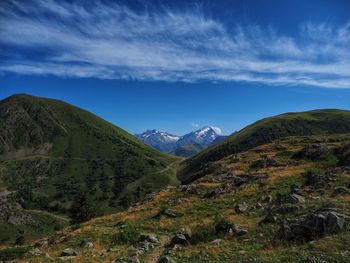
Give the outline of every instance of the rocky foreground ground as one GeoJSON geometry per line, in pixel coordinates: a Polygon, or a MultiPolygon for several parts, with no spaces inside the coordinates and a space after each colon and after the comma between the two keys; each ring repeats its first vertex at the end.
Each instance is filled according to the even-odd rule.
{"type": "Polygon", "coordinates": [[[83,224],[67,227],[53,235],[24,245],[3,248],[0,252],[0,260],[13,260],[17,262],[152,262],[350,262],[350,135],[323,137],[292,137],[276,141],[239,154],[232,155],[211,164],[211,168],[204,177],[190,184],[177,187],[169,187],[152,194],[126,211],[103,217],[97,218],[83,224]]]}

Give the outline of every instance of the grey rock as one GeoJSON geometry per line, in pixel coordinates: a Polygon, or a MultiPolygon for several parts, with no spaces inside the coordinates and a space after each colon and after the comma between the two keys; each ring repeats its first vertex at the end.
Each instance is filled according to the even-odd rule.
{"type": "Polygon", "coordinates": [[[222,241],[222,239],[216,239],[212,241],[211,240],[211,244],[215,245],[219,245],[222,241]]]}
{"type": "Polygon", "coordinates": [[[246,204],[242,203],[244,204],[237,204],[234,209],[236,210],[234,211],[238,214],[242,213],[246,211],[248,207],[247,208],[246,204]]]}
{"type": "Polygon", "coordinates": [[[318,161],[323,160],[331,153],[330,148],[323,144],[309,144],[307,145],[297,153],[294,156],[294,158],[299,159],[309,159],[314,161],[318,161]]]}
{"type": "Polygon", "coordinates": [[[349,217],[343,214],[333,211],[330,209],[323,209],[298,217],[290,222],[284,222],[281,226],[279,230],[278,237],[285,240],[290,241],[309,241],[321,238],[327,235],[339,233],[344,227],[345,220],[349,220],[349,217]]]}
{"type": "Polygon", "coordinates": [[[76,251],[71,248],[67,248],[63,250],[60,255],[61,257],[72,256],[77,256],[78,254],[76,251]]]}
{"type": "Polygon", "coordinates": [[[188,243],[188,241],[185,235],[181,234],[177,234],[171,239],[170,244],[170,246],[174,246],[176,244],[184,245],[188,243]]]}
{"type": "Polygon", "coordinates": [[[179,233],[185,236],[187,240],[191,239],[192,235],[192,233],[190,229],[188,228],[182,228],[179,233]]]}
{"type": "Polygon", "coordinates": [[[292,203],[305,203],[305,198],[302,196],[298,194],[294,193],[293,193],[289,195],[287,199],[287,202],[292,203]]]}
{"type": "Polygon", "coordinates": [[[156,235],[152,234],[141,234],[139,240],[141,241],[139,242],[147,241],[151,243],[155,244],[159,242],[158,237],[157,239],[156,235]]]}

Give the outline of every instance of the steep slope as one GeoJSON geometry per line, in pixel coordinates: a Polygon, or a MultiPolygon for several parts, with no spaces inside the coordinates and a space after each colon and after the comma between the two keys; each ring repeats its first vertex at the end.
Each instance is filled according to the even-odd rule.
{"type": "Polygon", "coordinates": [[[0,186],[12,191],[17,191],[18,195],[23,198],[26,208],[42,209],[62,213],[68,213],[72,199],[81,187],[87,189],[97,214],[107,213],[124,207],[161,186],[174,182],[174,171],[166,168],[176,159],[158,152],[142,143],[131,135],[119,128],[86,111],[60,101],[35,97],[26,95],[15,95],[0,102],[0,186]],[[144,182],[134,191],[128,191],[126,186],[139,180],[144,182]]]}
{"type": "Polygon", "coordinates": [[[23,208],[15,193],[7,191],[0,191],[0,244],[11,244],[15,243],[19,245],[31,239],[34,239],[50,235],[67,225],[69,220],[66,218],[57,216],[43,211],[36,210],[27,210],[23,208]]]}
{"type": "Polygon", "coordinates": [[[202,176],[206,166],[210,170],[210,162],[219,160],[231,154],[237,153],[277,139],[289,136],[317,135],[320,134],[337,134],[350,132],[350,111],[330,109],[328,110],[319,110],[297,113],[288,113],[264,119],[250,125],[236,133],[230,136],[223,141],[213,146],[193,157],[183,162],[182,167],[178,173],[178,177],[182,182],[187,183],[192,181],[202,176]]]}
{"type": "Polygon", "coordinates": [[[51,237],[19,247],[11,247],[0,250],[0,260],[12,260],[18,258],[31,262],[48,262],[48,255],[54,263],[66,260],[70,262],[176,262],[184,263],[261,262],[267,263],[284,262],[350,262],[349,244],[350,240],[350,167],[342,166],[342,160],[349,154],[350,136],[347,134],[331,136],[288,137],[225,158],[215,163],[219,170],[204,177],[188,185],[161,189],[125,211],[94,219],[77,227],[68,227],[51,237]],[[72,252],[70,257],[66,255],[65,251],[72,252]],[[49,246],[42,245],[50,242],[49,246]]]}

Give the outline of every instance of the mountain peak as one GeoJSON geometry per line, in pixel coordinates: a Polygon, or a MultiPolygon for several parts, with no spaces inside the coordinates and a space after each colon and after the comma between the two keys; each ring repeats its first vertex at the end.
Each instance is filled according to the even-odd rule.
{"type": "Polygon", "coordinates": [[[221,129],[217,127],[208,125],[202,128],[184,135],[180,136],[175,135],[165,132],[154,129],[147,130],[147,131],[141,134],[135,134],[135,136],[145,143],[154,148],[164,152],[169,152],[183,147],[192,148],[188,145],[198,145],[201,147],[196,147],[196,149],[202,149],[206,148],[212,144],[217,142],[221,140],[225,136],[221,136],[221,129]]]}

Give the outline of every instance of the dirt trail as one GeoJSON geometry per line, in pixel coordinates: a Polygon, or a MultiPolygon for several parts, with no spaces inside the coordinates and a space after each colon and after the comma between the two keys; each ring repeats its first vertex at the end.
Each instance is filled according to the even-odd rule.
{"type": "Polygon", "coordinates": [[[145,263],[157,263],[162,256],[166,248],[165,246],[169,243],[170,240],[169,237],[164,236],[160,238],[160,243],[154,249],[150,255],[145,261],[145,263]]]}

